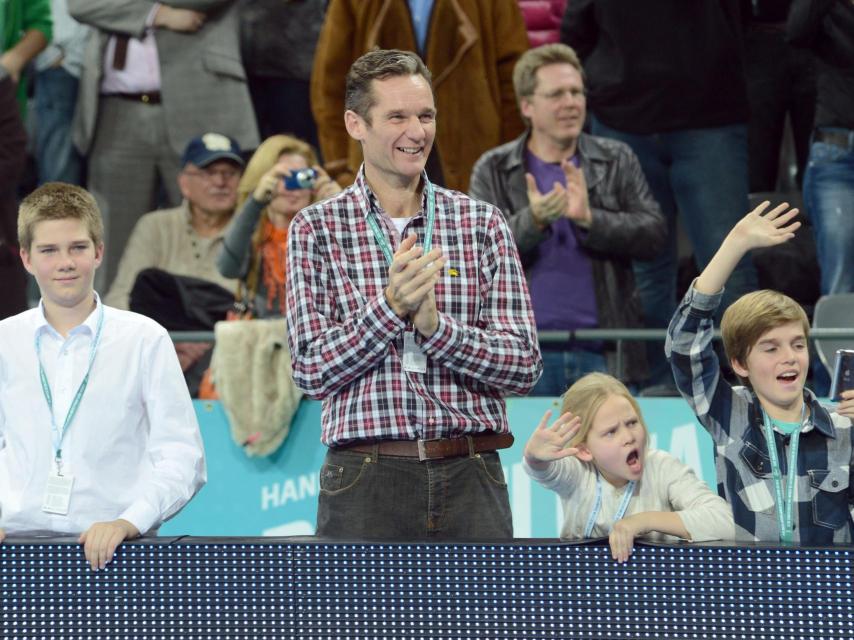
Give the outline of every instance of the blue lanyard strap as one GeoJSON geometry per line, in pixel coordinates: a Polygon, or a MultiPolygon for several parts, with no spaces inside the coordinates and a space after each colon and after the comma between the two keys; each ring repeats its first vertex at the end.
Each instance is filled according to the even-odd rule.
{"type": "MultiPolygon", "coordinates": [[[[426,192],[426,214],[427,220],[423,245],[423,253],[426,254],[431,250],[433,232],[435,220],[435,194],[433,186],[425,176],[424,179],[424,188],[426,192]]],[[[388,264],[391,265],[393,260],[393,252],[385,234],[378,224],[375,214],[371,210],[367,217],[367,222],[371,228],[374,236],[382,251],[388,264]]]]}
{"type": "Polygon", "coordinates": [[[35,340],[35,347],[39,368],[39,374],[43,393],[50,412],[52,441],[54,450],[54,458],[57,465],[57,471],[61,474],[62,444],[64,436],[71,423],[78,409],[87,386],[92,366],[101,337],[104,319],[103,305],[99,305],[99,313],[96,331],[92,342],[86,371],[70,405],[61,429],[57,425],[54,409],[52,395],[46,373],[42,363],[40,350],[41,332],[37,333],[35,340]]]}
{"type": "MultiPolygon", "coordinates": [[[[597,470],[596,477],[597,475],[596,494],[593,507],[586,524],[583,538],[589,538],[595,525],[602,503],[602,482],[601,477],[597,470]]],[[[619,506],[612,521],[616,522],[623,518],[627,509],[637,483],[633,480],[628,482],[619,506]]]]}
{"type": "Polygon", "coordinates": [[[777,453],[776,440],[769,416],[763,409],[763,430],[769,453],[775,496],[775,505],[780,531],[780,541],[786,543],[791,542],[793,538],[795,491],[797,479],[797,463],[799,443],[799,439],[805,420],[806,402],[803,403],[801,422],[801,428],[791,433],[788,461],[785,496],[783,488],[782,474],[777,453]]]}

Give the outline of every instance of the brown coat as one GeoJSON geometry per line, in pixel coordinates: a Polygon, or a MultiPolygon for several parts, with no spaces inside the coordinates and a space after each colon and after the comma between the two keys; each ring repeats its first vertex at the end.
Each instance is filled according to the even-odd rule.
{"type": "MultiPolygon", "coordinates": [[[[432,74],[438,114],[436,143],[446,186],[466,192],[472,167],[482,153],[519,135],[525,129],[518,113],[512,82],[513,68],[520,55],[529,47],[525,26],[516,0],[435,0],[426,43],[426,63],[432,74]]],[[[353,61],[374,47],[418,51],[407,0],[331,0],[316,52],[311,85],[312,109],[317,123],[321,149],[328,169],[343,186],[351,184],[362,160],[360,145],[348,136],[344,124],[345,77],[353,61]]]]}

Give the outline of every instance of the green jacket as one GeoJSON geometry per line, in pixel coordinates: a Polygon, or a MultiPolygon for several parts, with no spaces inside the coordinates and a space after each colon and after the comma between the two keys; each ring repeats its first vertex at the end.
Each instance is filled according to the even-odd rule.
{"type": "MultiPolygon", "coordinates": [[[[52,22],[50,0],[0,0],[0,36],[3,52],[15,45],[27,31],[35,29],[42,32],[49,43],[52,37],[52,22]]],[[[27,92],[27,77],[23,75],[17,89],[17,97],[23,117],[25,111],[27,92]]]]}

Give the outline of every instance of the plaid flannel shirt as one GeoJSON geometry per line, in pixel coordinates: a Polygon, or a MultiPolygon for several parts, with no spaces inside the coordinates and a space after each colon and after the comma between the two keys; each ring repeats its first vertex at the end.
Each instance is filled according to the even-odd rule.
{"type": "MultiPolygon", "coordinates": [[[[365,218],[374,214],[394,251],[403,239],[370,190],[361,169],[355,183],[337,196],[303,210],[293,219],[288,238],[287,319],[295,383],[309,396],[322,400],[322,443],[332,446],[360,440],[455,437],[487,430],[509,431],[503,395],[527,393],[541,375],[542,365],[528,290],[513,239],[498,208],[446,189],[435,187],[435,219],[432,247],[441,248],[447,261],[435,291],[439,319],[437,331],[428,339],[415,332],[415,339],[427,357],[427,371],[423,374],[405,371],[402,366],[404,331],[413,331],[411,324],[397,317],[384,298],[389,266],[365,218]]],[[[404,234],[415,232],[423,245],[426,220],[423,209],[426,197],[422,197],[422,210],[408,222],[404,234]]]]}
{"type": "MultiPolygon", "coordinates": [[[[763,432],[763,416],[758,399],[749,388],[730,386],[721,376],[718,359],[712,345],[714,325],[712,317],[720,302],[722,292],[711,296],[699,293],[691,287],[680,305],[670,325],[665,348],[678,388],[714,441],[718,491],[732,506],[738,540],[779,541],[779,530],[769,452],[763,432]]],[[[852,425],[849,419],[828,411],[818,403],[813,393],[805,388],[804,395],[812,417],[801,434],[797,463],[793,541],[810,545],[851,542],[854,529],[854,480],[852,476],[852,425]]],[[[775,431],[775,442],[784,482],[787,474],[789,437],[775,431]]]]}

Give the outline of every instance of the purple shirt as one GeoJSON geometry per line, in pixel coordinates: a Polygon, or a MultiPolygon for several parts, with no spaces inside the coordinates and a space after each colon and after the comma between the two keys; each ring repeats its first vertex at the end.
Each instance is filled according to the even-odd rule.
{"type": "MultiPolygon", "coordinates": [[[[590,259],[578,242],[577,235],[585,233],[566,218],[561,218],[550,225],[550,232],[538,247],[538,259],[526,267],[537,328],[543,330],[568,330],[597,327],[598,323],[592,266],[590,259]]],[[[540,193],[552,191],[555,181],[566,186],[566,177],[559,163],[544,162],[526,149],[526,167],[535,179],[540,193]]],[[[575,166],[579,167],[579,160],[576,154],[571,160],[575,166]]]]}

